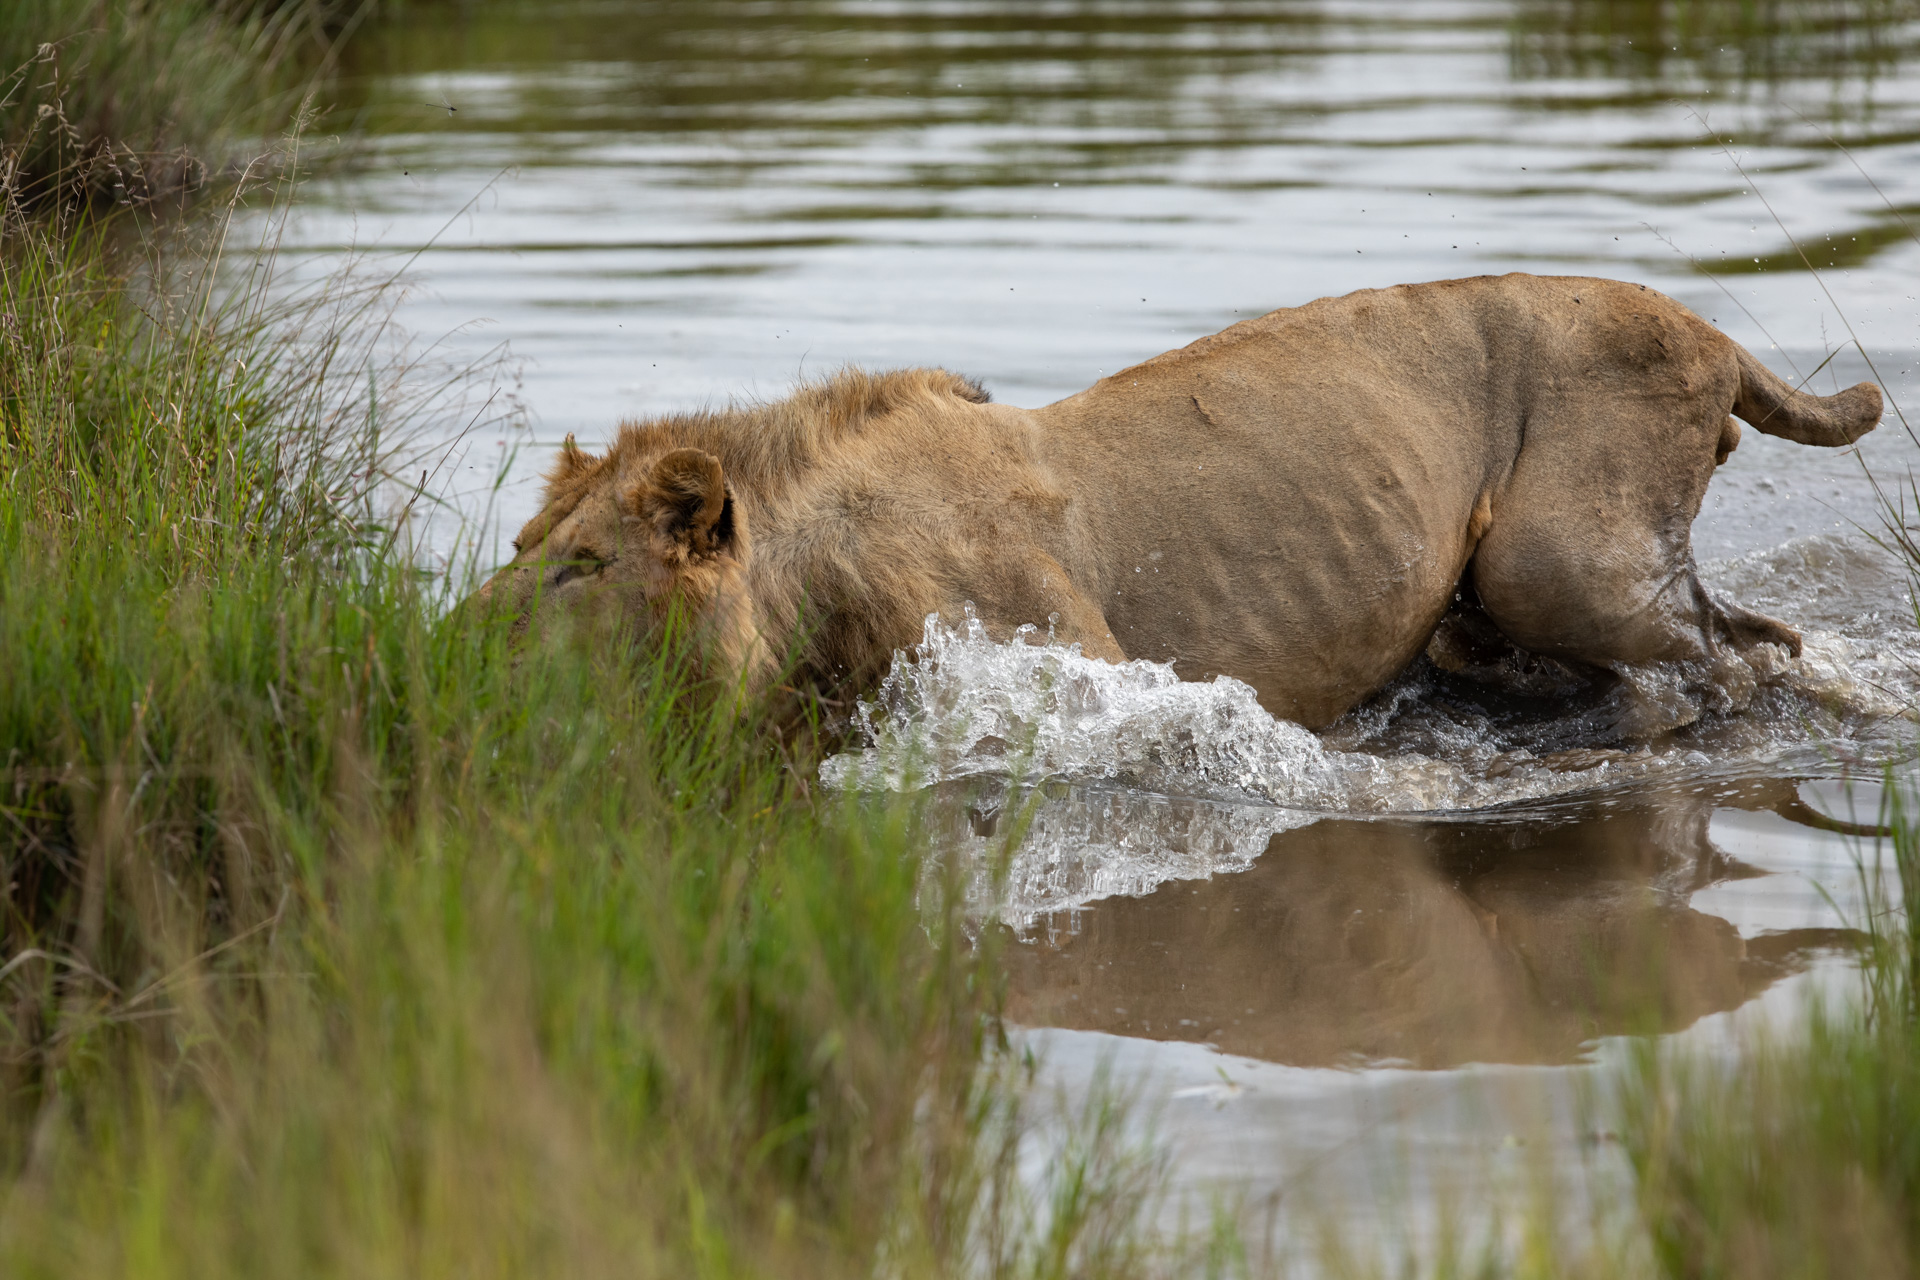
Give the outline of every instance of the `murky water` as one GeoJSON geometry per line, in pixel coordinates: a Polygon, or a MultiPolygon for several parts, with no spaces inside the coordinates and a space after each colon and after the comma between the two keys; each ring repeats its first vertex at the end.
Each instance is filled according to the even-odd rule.
{"type": "MultiPolygon", "coordinates": [[[[1246,316],[1361,287],[1514,269],[1629,277],[1678,297],[1790,376],[1823,391],[1874,375],[1903,407],[1920,381],[1920,5],[1889,0],[1624,5],[1593,0],[1121,3],[532,0],[425,11],[357,46],[336,116],[366,136],[337,172],[308,188],[286,238],[295,259],[324,266],[352,248],[420,256],[407,325],[461,353],[504,341],[523,362],[530,432],[449,441],[433,484],[468,513],[489,500],[509,533],[535,504],[529,478],[563,433],[605,439],[620,418],[781,391],[836,364],[941,364],[980,377],[1001,401],[1036,405],[1246,316]]],[[[1653,744],[1614,742],[1581,708],[1418,670],[1321,739],[1233,707],[1232,690],[1165,690],[1148,671],[1085,676],[1097,696],[1063,710],[1042,695],[1076,677],[1067,654],[1000,652],[957,636],[878,722],[881,774],[943,779],[942,857],[1007,870],[975,881],[981,918],[1014,930],[1012,1008],[1070,1092],[1109,1059],[1150,1083],[1183,1187],[1229,1179],[1265,1196],[1312,1184],[1335,1212],[1364,1216],[1379,1194],[1495,1178],[1521,1139],[1569,1158],[1585,1150],[1566,1092],[1631,1033],[1711,1044],[1843,967],[1844,921],[1859,843],[1827,820],[1847,803],[1831,782],[1904,750],[1919,650],[1903,573],[1871,544],[1881,519],[1871,479],[1902,486],[1917,450],[1895,415],[1858,450],[1819,451],[1750,433],[1710,490],[1694,539],[1714,586],[1807,630],[1807,656],[1763,681],[1743,710],[1703,708],[1653,744]]]]}

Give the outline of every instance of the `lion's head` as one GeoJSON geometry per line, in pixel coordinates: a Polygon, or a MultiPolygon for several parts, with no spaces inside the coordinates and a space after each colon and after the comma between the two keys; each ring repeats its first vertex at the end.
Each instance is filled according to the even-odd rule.
{"type": "Polygon", "coordinates": [[[773,661],[757,627],[747,580],[751,543],[746,514],[715,455],[629,430],[603,458],[586,454],[569,436],[546,482],[544,507],[514,538],[515,558],[480,587],[478,603],[511,610],[518,633],[557,620],[645,637],[671,626],[681,626],[706,677],[727,681],[742,692],[756,692],[770,677],[773,661]]]}
{"type": "Polygon", "coordinates": [[[901,601],[870,589],[875,580],[899,589],[902,565],[871,573],[850,530],[866,521],[859,496],[875,483],[861,443],[884,422],[891,437],[946,438],[967,424],[952,417],[956,405],[983,405],[990,397],[977,383],[942,368],[873,372],[848,368],[799,386],[788,397],[625,423],[607,453],[595,458],[568,439],[546,480],[543,508],[514,539],[515,558],[482,587],[475,602],[509,610],[520,633],[559,619],[619,631],[643,643],[662,628],[675,628],[692,642],[703,675],[751,696],[767,689],[782,662],[794,661],[800,684],[869,676],[919,631],[923,591],[901,601]],[[839,601],[838,629],[803,626],[809,599],[839,601]],[[755,553],[748,508],[760,513],[764,545],[755,553]]]}

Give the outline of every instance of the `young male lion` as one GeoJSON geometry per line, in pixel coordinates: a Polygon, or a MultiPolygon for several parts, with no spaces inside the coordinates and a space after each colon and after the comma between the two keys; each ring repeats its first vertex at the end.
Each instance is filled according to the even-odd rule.
{"type": "Polygon", "coordinates": [[[1267,314],[1120,372],[1040,410],[992,404],[975,383],[938,369],[841,373],[772,403],[627,423],[603,457],[567,444],[548,480],[545,507],[515,539],[516,555],[480,591],[521,615],[606,613],[640,637],[673,601],[697,622],[712,671],[757,688],[792,651],[804,682],[862,689],[919,636],[928,613],[956,620],[971,602],[996,639],[1029,622],[1102,658],[1170,660],[1185,679],[1226,673],[1248,682],[1273,714],[1321,727],[1396,676],[1428,643],[1466,576],[1498,631],[1524,650],[1605,668],[1661,662],[1726,663],[1762,645],[1800,647],[1790,627],[1713,598],[1695,576],[1689,531],[1714,468],[1739,442],[1734,413],[1768,434],[1822,446],[1847,445],[1878,424],[1882,395],[1869,383],[1826,398],[1800,393],[1678,303],[1635,283],[1511,274],[1368,290],[1267,314]]]}

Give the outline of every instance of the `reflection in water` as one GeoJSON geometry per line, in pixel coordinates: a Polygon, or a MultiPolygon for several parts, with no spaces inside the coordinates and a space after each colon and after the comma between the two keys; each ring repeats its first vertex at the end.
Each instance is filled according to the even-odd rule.
{"type": "MultiPolygon", "coordinates": [[[[378,133],[427,127],[443,133],[534,132],[560,144],[549,164],[596,132],[642,130],[667,136],[777,129],[805,148],[828,148],[847,135],[943,125],[1009,129],[994,156],[953,169],[931,148],[910,185],[933,197],[947,189],[1058,178],[1061,166],[1113,168],[1133,159],[1175,157],[1198,142],[1216,146],[1272,117],[1269,103],[1225,90],[1237,76],[1293,70],[1322,51],[1320,6],[1292,0],[1245,0],[1215,5],[1159,5],[966,3],[941,5],[846,3],[842,0],[685,0],[663,3],[572,4],[547,2],[489,4],[468,22],[401,21],[383,39],[354,45],[344,100],[378,133]],[[523,70],[505,97],[484,93],[472,106],[436,115],[387,77],[480,67],[523,70]]],[[[715,180],[792,166],[798,156],[753,148],[715,157],[715,180]]],[[[856,200],[815,210],[816,216],[840,219],[878,212],[899,216],[892,203],[864,208],[856,200]]]]}
{"type": "MultiPolygon", "coordinates": [[[[1705,0],[1680,4],[1625,0],[1545,0],[1457,5],[1442,13],[1412,5],[1337,7],[1300,0],[1224,0],[1220,4],[1114,4],[1075,0],[1042,6],[982,0],[940,5],[849,3],[845,0],[684,0],[582,4],[542,0],[493,0],[453,23],[436,11],[391,23],[379,38],[349,44],[338,104],[378,133],[433,126],[453,134],[499,129],[561,137],[612,128],[678,133],[774,127],[823,135],[939,123],[1022,126],[1037,145],[1014,163],[1046,158],[1046,129],[1108,128],[1112,136],[1079,139],[1052,152],[1050,164],[1079,160],[1103,166],[1142,156],[1176,157],[1197,142],[1216,147],[1275,117],[1272,97],[1229,91],[1241,77],[1310,71],[1319,60],[1367,47],[1389,54],[1434,31],[1508,28],[1508,74],[1517,81],[1600,77],[1638,82],[1647,92],[1773,90],[1790,81],[1873,84],[1920,48],[1913,0],[1705,0]],[[548,72],[516,84],[508,114],[497,99],[448,113],[445,103],[407,99],[390,78],[478,68],[548,72]]],[[[1015,167],[1003,176],[1023,181],[1040,175],[1015,167]]]]}
{"type": "Polygon", "coordinates": [[[1872,80],[1893,71],[1916,47],[1915,7],[1911,0],[1699,0],[1688,3],[1650,3],[1645,0],[1524,0],[1513,22],[1513,73],[1520,78],[1602,76],[1661,82],[1665,92],[1703,82],[1716,89],[1752,84],[1770,88],[1787,79],[1872,80]]]}
{"type": "Polygon", "coordinates": [[[956,868],[965,876],[967,913],[976,921],[991,918],[1020,931],[1030,930],[1038,920],[1104,899],[1148,894],[1164,883],[1244,871],[1260,856],[1276,833],[1312,824],[1320,815],[1296,809],[1170,796],[1111,786],[1075,786],[1055,781],[1033,789],[1009,787],[1002,779],[941,784],[934,792],[932,841],[941,869],[956,868]]]}
{"type": "Polygon", "coordinates": [[[1705,1015],[1733,1009],[1849,935],[1839,929],[1796,929],[1744,939],[1730,922],[1689,908],[1688,896],[1707,885],[1762,874],[1722,855],[1707,839],[1707,822],[1716,806],[1803,812],[1791,783],[1749,783],[1706,796],[1667,792],[1621,795],[1476,821],[1326,820],[1289,830],[1259,830],[1259,811],[1129,794],[1123,814],[1101,792],[1055,791],[1029,813],[1003,795],[975,796],[962,845],[981,852],[1001,821],[1033,824],[1010,862],[1007,917],[1028,926],[1011,952],[1009,1015],[1016,1023],[1207,1043],[1224,1052],[1295,1066],[1383,1064],[1440,1067],[1475,1061],[1572,1063],[1600,1035],[1678,1031],[1705,1015]],[[1106,869],[1106,892],[1143,894],[1047,912],[1052,903],[1087,900],[1091,866],[1106,869]],[[1119,836],[1162,855],[1143,861],[1113,843],[1119,836]],[[1127,886],[1115,867],[1138,877],[1127,886]]]}

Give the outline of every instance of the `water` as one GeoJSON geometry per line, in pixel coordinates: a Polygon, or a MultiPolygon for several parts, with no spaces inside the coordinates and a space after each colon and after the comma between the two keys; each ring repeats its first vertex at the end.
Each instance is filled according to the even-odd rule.
{"type": "Polygon", "coordinates": [[[1367,813],[1480,809],[1651,778],[1848,756],[1856,759],[1897,747],[1909,718],[1920,657],[1904,577],[1880,549],[1828,533],[1792,540],[1768,552],[1703,566],[1707,583],[1769,604],[1802,629],[1803,653],[1796,659],[1769,650],[1735,687],[1687,691],[1672,671],[1652,667],[1613,684],[1550,695],[1495,664],[1489,675],[1453,677],[1422,658],[1386,689],[1317,735],[1264,712],[1245,683],[1223,675],[1208,683],[1179,681],[1170,664],[1136,660],[1116,667],[1026,629],[1021,639],[995,645],[971,609],[958,629],[929,616],[921,645],[897,657],[875,696],[856,711],[862,748],[827,761],[821,776],[835,788],[908,790],[974,776],[1116,782],[1154,794],[1261,801],[1290,810],[1367,813]],[[1622,740],[1620,724],[1646,724],[1651,701],[1674,731],[1622,740]]]}
{"type": "MultiPolygon", "coordinates": [[[[531,478],[563,434],[604,441],[622,418],[765,395],[840,364],[941,364],[980,377],[1000,400],[1033,406],[1246,316],[1365,286],[1517,269],[1637,279],[1680,299],[1791,377],[1825,392],[1874,375],[1903,407],[1919,382],[1920,6],[1883,0],[1637,6],[1594,2],[843,3],[532,1],[427,10],[352,47],[334,117],[362,134],[297,206],[284,243],[293,262],[319,270],[355,249],[420,258],[402,322],[457,356],[509,345],[529,426],[446,440],[431,482],[455,512],[493,511],[494,524],[427,528],[438,555],[467,537],[486,560],[538,501],[531,478]]],[[[1693,538],[1713,587],[1804,628],[1807,651],[1724,706],[1680,706],[1652,742],[1620,742],[1601,704],[1526,696],[1421,668],[1321,737],[1270,720],[1230,686],[1171,686],[1151,669],[1089,671],[1069,654],[940,635],[877,711],[874,753],[834,764],[840,782],[935,787],[938,855],[970,868],[978,927],[1013,930],[1013,1011],[1069,1095],[1113,1060],[1159,1102],[1179,1187],[1317,1188],[1327,1211],[1365,1224],[1382,1194],[1496,1186],[1522,1147],[1584,1162],[1568,1092],[1635,1031],[1716,1045],[1835,980],[1857,842],[1821,819],[1849,804],[1836,784],[1906,750],[1917,651],[1904,573],[1871,544],[1881,518],[1869,472],[1902,485],[1917,450],[1895,414],[1857,450],[1817,451],[1749,432],[1710,490],[1693,538]]],[[[1613,698],[1665,697],[1656,672],[1613,698]]]]}

